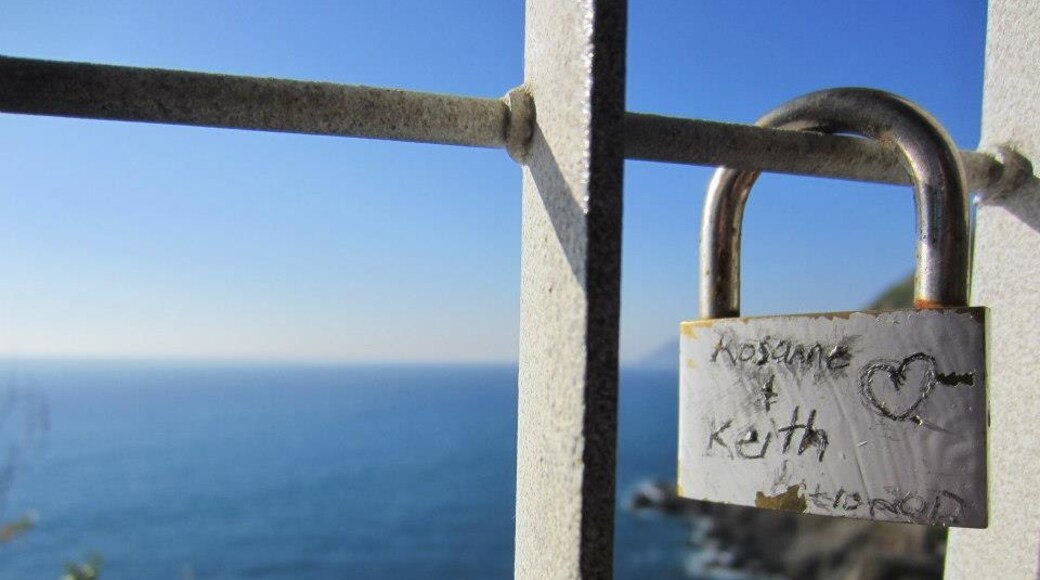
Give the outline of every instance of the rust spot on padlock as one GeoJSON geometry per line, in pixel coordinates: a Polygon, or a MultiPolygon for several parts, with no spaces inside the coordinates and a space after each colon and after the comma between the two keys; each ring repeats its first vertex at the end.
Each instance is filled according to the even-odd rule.
{"type": "Polygon", "coordinates": [[[681,327],[681,334],[690,338],[697,339],[696,329],[695,325],[691,324],[687,322],[685,322],[680,325],[681,327]]]}
{"type": "Polygon", "coordinates": [[[915,308],[920,309],[933,309],[942,308],[945,306],[941,302],[924,298],[914,298],[914,304],[915,308]]]}
{"type": "Polygon", "coordinates": [[[805,512],[808,506],[806,499],[800,492],[800,485],[793,485],[788,487],[785,492],[775,495],[766,495],[761,492],[756,492],[755,506],[761,508],[794,512],[801,513],[805,512]]]}

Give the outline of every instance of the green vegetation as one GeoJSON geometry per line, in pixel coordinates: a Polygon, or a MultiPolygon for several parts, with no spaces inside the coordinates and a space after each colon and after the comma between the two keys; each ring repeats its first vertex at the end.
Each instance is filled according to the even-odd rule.
{"type": "Polygon", "coordinates": [[[867,310],[888,310],[905,308],[909,308],[913,306],[914,274],[911,275],[887,289],[880,296],[867,306],[867,310]]]}
{"type": "Polygon", "coordinates": [[[35,515],[31,513],[15,520],[4,524],[0,524],[0,543],[5,543],[19,536],[32,528],[35,524],[35,515]]]}
{"type": "Polygon", "coordinates": [[[86,563],[81,563],[67,562],[65,565],[65,573],[61,576],[61,580],[98,580],[101,564],[101,558],[99,554],[95,553],[91,555],[86,563]]]}

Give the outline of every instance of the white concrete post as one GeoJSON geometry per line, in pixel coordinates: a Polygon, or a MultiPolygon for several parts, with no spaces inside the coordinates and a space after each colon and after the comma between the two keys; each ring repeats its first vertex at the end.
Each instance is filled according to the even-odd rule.
{"type": "Polygon", "coordinates": [[[617,407],[617,357],[619,309],[626,5],[623,0],[528,0],[526,7],[525,81],[536,103],[536,125],[523,172],[523,218],[515,572],[519,579],[582,578],[610,578],[612,571],[617,407]]]}
{"type": "MultiPolygon", "coordinates": [[[[984,200],[978,207],[972,294],[972,303],[990,307],[989,380],[990,525],[986,530],[951,529],[945,575],[954,579],[1038,579],[1040,543],[1040,439],[1040,357],[1036,352],[1040,344],[1040,182],[1032,177],[1011,192],[984,200]]],[[[1033,0],[991,0],[989,9],[981,149],[990,149],[1007,144],[1034,162],[1040,158],[1040,4],[1033,0]]]]}

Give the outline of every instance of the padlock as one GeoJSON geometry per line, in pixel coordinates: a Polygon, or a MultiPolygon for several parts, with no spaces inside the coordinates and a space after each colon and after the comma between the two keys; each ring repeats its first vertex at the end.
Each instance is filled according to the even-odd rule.
{"type": "Polygon", "coordinates": [[[967,306],[970,247],[967,187],[958,152],[941,126],[919,107],[897,96],[876,90],[853,88],[819,91],[791,101],[758,120],[760,126],[862,135],[895,152],[914,182],[918,232],[914,309],[740,318],[740,243],[742,211],[759,172],[721,168],[714,174],[706,199],[701,233],[700,320],[682,323],[680,342],[679,494],[687,498],[815,514],[943,526],[982,528],[987,526],[986,308],[967,306]]]}

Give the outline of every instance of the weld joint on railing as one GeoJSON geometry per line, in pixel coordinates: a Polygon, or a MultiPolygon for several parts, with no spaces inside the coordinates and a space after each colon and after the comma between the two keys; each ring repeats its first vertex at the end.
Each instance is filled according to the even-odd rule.
{"type": "Polygon", "coordinates": [[[1035,179],[1033,165],[1028,159],[1008,144],[1002,144],[993,148],[991,153],[979,151],[978,155],[984,155],[992,159],[991,171],[988,185],[976,193],[975,202],[980,205],[984,205],[1006,197],[1013,192],[1019,189],[1031,179],[1035,179]]]}
{"type": "Polygon", "coordinates": [[[522,165],[524,164],[533,135],[536,116],[534,100],[529,89],[526,85],[521,85],[510,90],[502,99],[508,110],[504,132],[504,140],[507,153],[513,160],[522,165]]]}

